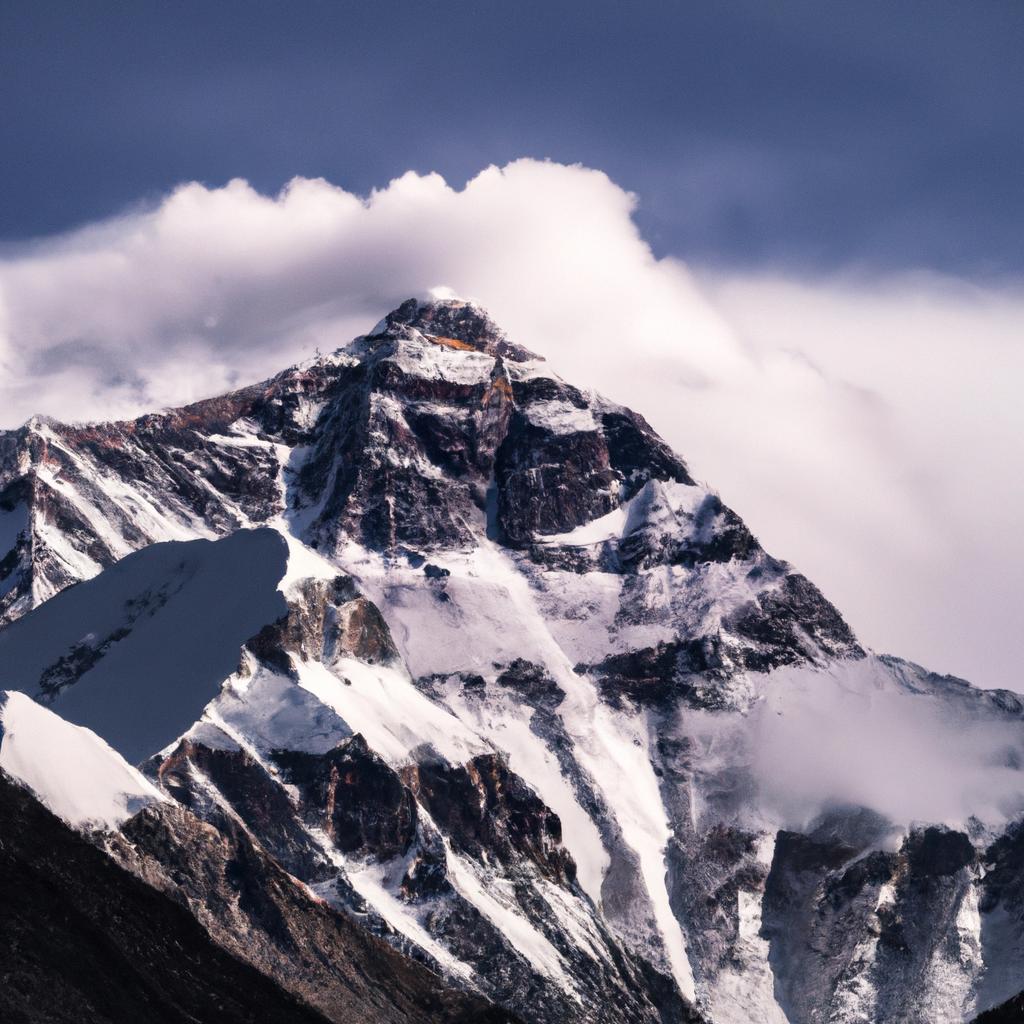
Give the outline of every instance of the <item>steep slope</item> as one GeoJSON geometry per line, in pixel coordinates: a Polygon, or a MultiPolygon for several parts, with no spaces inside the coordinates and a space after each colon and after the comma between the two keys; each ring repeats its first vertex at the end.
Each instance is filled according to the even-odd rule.
{"type": "MultiPolygon", "coordinates": [[[[321,913],[321,954],[330,963],[318,987],[305,994],[325,1011],[321,1014],[253,968],[215,943],[181,902],[176,889],[166,895],[123,869],[0,773],[0,819],[5,827],[0,852],[0,898],[5,912],[0,916],[0,1018],[11,1024],[134,1024],[141,1020],[160,1024],[325,1024],[328,1020],[350,1024],[515,1024],[514,1019],[477,999],[441,989],[433,977],[336,915],[321,913]]],[[[230,880],[239,863],[218,864],[230,880]]],[[[201,857],[202,847],[192,845],[188,853],[201,857]]],[[[317,910],[299,911],[302,923],[317,910]]]]}
{"type": "Polygon", "coordinates": [[[0,976],[0,1018],[11,1024],[131,1024],[143,1019],[154,1024],[256,1024],[324,1024],[326,1019],[217,946],[186,909],[127,873],[0,773],[0,820],[4,824],[0,850],[0,976]]]}
{"type": "Polygon", "coordinates": [[[90,730],[70,724],[20,692],[0,691],[0,770],[35,793],[48,809],[76,828],[113,830],[144,807],[162,799],[162,794],[135,769],[128,764],[106,743],[90,730]]]}
{"type": "Polygon", "coordinates": [[[70,721],[93,729],[133,763],[175,740],[219,691],[222,680],[237,666],[240,646],[248,637],[284,613],[286,605],[278,587],[287,565],[287,544],[275,530],[242,530],[216,542],[203,540],[157,544],[131,554],[85,586],[72,587],[0,633],[0,674],[4,687],[26,691],[70,721]]]}
{"type": "MultiPolygon", "coordinates": [[[[562,1020],[584,1001],[593,1008],[616,999],[616,1019],[654,1020],[671,1010],[673,1020],[687,1015],[669,980],[619,946],[575,881],[576,867],[561,843],[561,822],[483,738],[462,727],[418,690],[403,669],[384,620],[350,580],[308,551],[280,564],[281,535],[257,529],[216,541],[173,542],[149,547],[49,601],[0,633],[0,649],[9,678],[58,710],[70,709],[122,740],[127,698],[159,710],[151,725],[166,730],[167,695],[174,715],[204,714],[182,741],[148,764],[157,790],[105,748],[104,761],[80,755],[94,737],[14,692],[7,698],[0,764],[19,769],[18,776],[77,825],[122,829],[106,842],[111,853],[148,882],[184,898],[217,940],[338,1020],[349,1019],[337,967],[353,958],[353,938],[337,935],[350,917],[454,982],[481,991],[506,1006],[529,1008],[535,1019],[562,1020]],[[205,710],[211,654],[200,640],[212,628],[219,659],[234,643],[223,627],[243,592],[245,614],[271,620],[244,646],[239,670],[205,710]],[[259,596],[282,575],[288,613],[273,620],[276,605],[259,596]],[[99,638],[88,658],[63,653],[73,637],[99,638]],[[234,577],[239,565],[253,564],[253,585],[245,592],[234,577]],[[65,667],[59,688],[49,686],[55,663],[65,667]],[[163,792],[194,813],[174,812],[163,792]],[[296,566],[326,575],[293,577],[296,566]],[[69,767],[74,786],[61,786],[69,767]]],[[[166,745],[144,718],[139,733],[166,745]]]]}
{"type": "Polygon", "coordinates": [[[0,888],[4,909],[0,926],[0,970],[6,972],[0,1007],[11,1021],[322,1021],[350,1024],[516,1024],[515,1019],[480,998],[447,989],[428,971],[398,954],[355,922],[334,912],[276,864],[245,831],[226,818],[216,830],[166,798],[95,734],[67,723],[21,693],[0,692],[0,888]],[[113,860],[67,826],[74,825],[115,855],[113,860]],[[136,877],[114,864],[118,858],[131,867],[136,877]]]}
{"type": "MultiPolygon", "coordinates": [[[[563,382],[471,305],[408,301],[365,335],[329,356],[232,395],[128,423],[75,427],[36,422],[0,439],[1,585],[11,644],[61,600],[111,589],[109,572],[30,612],[55,591],[155,542],[228,535],[260,524],[286,538],[288,568],[266,573],[280,606],[246,637],[232,632],[233,658],[197,721],[147,749],[146,774],[165,797],[122,825],[107,846],[135,872],[181,893],[219,941],[274,974],[297,964],[258,899],[286,871],[346,919],[454,983],[536,1021],[680,1021],[698,1009],[715,1022],[962,1021],[1020,991],[1024,930],[1024,882],[1017,867],[1024,745],[1021,700],[867,652],[812,583],[763,549],[738,517],[633,412],[563,382]],[[193,857],[188,837],[209,828],[258,881],[244,905],[222,901],[207,841],[193,857]]],[[[34,660],[18,686],[37,693],[45,667],[67,656],[67,644],[34,660]]],[[[306,910],[287,914],[311,949],[319,928],[306,910]]],[[[61,692],[92,706],[88,671],[61,692]]],[[[158,608],[149,636],[173,637],[158,608]]],[[[323,982],[313,969],[301,976],[304,994],[323,982]]],[[[137,646],[163,659],[167,640],[137,646]]],[[[132,674],[163,689],[157,669],[132,674]]]]}

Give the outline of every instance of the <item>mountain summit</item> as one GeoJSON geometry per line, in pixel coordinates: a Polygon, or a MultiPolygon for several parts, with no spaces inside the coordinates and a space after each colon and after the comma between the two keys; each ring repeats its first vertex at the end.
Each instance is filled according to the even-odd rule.
{"type": "Polygon", "coordinates": [[[43,705],[29,715],[21,695],[4,703],[0,766],[145,884],[187,906],[218,945],[333,1021],[522,1020],[533,1022],[904,1022],[965,1020],[1024,989],[1024,870],[1020,867],[1024,704],[1011,692],[985,690],[867,650],[811,581],[764,550],[739,517],[634,412],[562,380],[470,303],[408,300],[350,345],[234,393],[131,421],[76,426],[36,420],[0,437],[0,684],[43,705]],[[72,727],[95,772],[95,785],[71,790],[52,767],[53,751],[72,727]]]}
{"type": "Polygon", "coordinates": [[[473,303],[455,299],[424,301],[409,299],[393,311],[376,327],[371,336],[400,336],[414,330],[433,343],[458,349],[478,351],[519,362],[543,359],[520,346],[511,343],[505,333],[483,309],[473,303]]]}

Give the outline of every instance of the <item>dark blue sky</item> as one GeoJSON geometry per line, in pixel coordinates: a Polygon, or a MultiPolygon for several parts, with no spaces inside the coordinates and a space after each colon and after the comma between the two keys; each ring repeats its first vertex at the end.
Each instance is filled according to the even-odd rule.
{"type": "Polygon", "coordinates": [[[1021,0],[931,0],[630,2],[361,2],[76,2],[0,0],[0,238],[9,241],[49,233],[155,198],[182,179],[217,185],[237,175],[272,193],[294,174],[322,177],[363,192],[408,169],[436,170],[458,185],[486,165],[529,155],[596,166],[641,196],[641,226],[656,249],[713,264],[825,271],[852,263],[876,271],[925,266],[975,277],[1019,275],[1024,268],[1024,4],[1021,0]]]}

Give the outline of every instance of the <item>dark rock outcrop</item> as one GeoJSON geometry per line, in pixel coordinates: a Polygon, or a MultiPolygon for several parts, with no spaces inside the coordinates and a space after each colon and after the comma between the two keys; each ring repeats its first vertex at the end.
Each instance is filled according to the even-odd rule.
{"type": "Polygon", "coordinates": [[[287,751],[276,752],[275,759],[289,782],[298,787],[302,795],[303,814],[308,822],[321,828],[336,848],[344,854],[362,853],[386,860],[406,854],[417,836],[417,804],[398,774],[369,749],[363,737],[357,734],[327,753],[319,756],[287,751]]]}
{"type": "Polygon", "coordinates": [[[542,873],[563,884],[571,883],[575,876],[575,865],[563,846],[560,820],[519,777],[513,774],[501,758],[493,754],[479,755],[464,766],[453,766],[437,760],[425,761],[406,769],[403,775],[411,790],[460,850],[477,858],[494,858],[510,866],[525,859],[536,865],[542,873]]]}
{"type": "Polygon", "coordinates": [[[487,314],[473,304],[454,300],[421,301],[409,298],[384,319],[385,330],[412,328],[421,332],[437,343],[456,348],[462,347],[519,362],[541,358],[509,340],[506,335],[487,314]]]}
{"type": "Polygon", "coordinates": [[[514,1024],[516,1018],[479,997],[450,990],[430,971],[400,954],[356,921],[311,895],[307,888],[281,869],[232,817],[221,815],[214,824],[201,821],[183,808],[157,805],[137,814],[110,841],[113,854],[142,878],[186,904],[219,944],[310,1004],[336,1024],[421,1022],[480,1022],[484,1024],[514,1024]]]}
{"type": "Polygon", "coordinates": [[[245,645],[256,657],[286,674],[291,671],[288,655],[294,655],[303,661],[315,660],[329,663],[341,657],[352,657],[369,664],[387,664],[397,659],[397,652],[386,622],[377,607],[360,593],[353,580],[345,575],[329,580],[308,578],[299,581],[289,602],[287,615],[264,628],[245,645]]]}
{"type": "MultiPolygon", "coordinates": [[[[194,916],[174,898],[143,883],[45,809],[30,794],[0,774],[0,976],[0,1018],[11,1024],[136,1024],[141,1020],[161,1024],[324,1024],[327,1019],[242,960],[215,944],[194,916]]],[[[390,1020],[365,1003],[367,1015],[355,1019],[384,1022],[390,1020]]]]}

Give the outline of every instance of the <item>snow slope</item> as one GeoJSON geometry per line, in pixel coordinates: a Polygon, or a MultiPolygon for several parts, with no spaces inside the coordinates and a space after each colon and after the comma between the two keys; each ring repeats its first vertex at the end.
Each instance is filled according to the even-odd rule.
{"type": "Polygon", "coordinates": [[[29,788],[49,809],[72,825],[85,829],[114,829],[145,806],[165,798],[149,781],[90,730],[69,724],[21,692],[0,692],[0,769],[29,788]]]}
{"type": "Polygon", "coordinates": [[[242,643],[284,612],[286,602],[277,588],[286,568],[286,544],[274,530],[240,531],[220,541],[168,542],[128,555],[98,577],[68,589],[0,633],[0,688],[22,691],[45,702],[66,720],[92,729],[134,764],[172,742],[194,722],[237,665],[242,643]]]}

